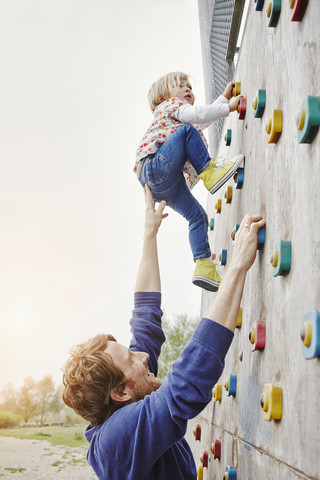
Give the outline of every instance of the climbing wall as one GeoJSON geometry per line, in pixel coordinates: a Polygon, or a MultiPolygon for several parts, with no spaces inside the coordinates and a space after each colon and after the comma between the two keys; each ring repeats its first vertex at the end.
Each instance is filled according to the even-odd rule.
{"type": "MultiPolygon", "coordinates": [[[[246,212],[262,214],[267,219],[266,230],[260,232],[260,242],[256,260],[247,277],[235,337],[227,356],[224,371],[214,390],[212,401],[201,415],[189,422],[187,437],[193,451],[200,479],[320,479],[320,361],[319,357],[320,331],[319,315],[320,307],[320,133],[318,127],[320,120],[320,0],[255,1],[250,2],[234,80],[245,98],[239,112],[232,113],[225,121],[217,155],[230,159],[242,152],[245,156],[244,169],[215,195],[208,198],[209,236],[212,251],[220,261],[222,271],[227,270],[232,254],[234,233],[246,212]]],[[[215,294],[204,292],[202,303],[202,316],[215,294]]]]}

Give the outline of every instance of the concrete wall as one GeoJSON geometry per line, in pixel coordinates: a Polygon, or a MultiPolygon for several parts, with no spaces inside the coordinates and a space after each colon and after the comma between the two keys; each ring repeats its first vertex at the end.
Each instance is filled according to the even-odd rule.
{"type": "MultiPolygon", "coordinates": [[[[211,402],[202,415],[190,422],[187,438],[194,451],[195,461],[198,466],[202,451],[209,451],[209,468],[204,470],[204,479],[222,479],[227,464],[237,468],[237,479],[320,479],[320,359],[305,360],[302,354],[302,344],[299,333],[303,315],[312,308],[320,309],[320,193],[318,176],[320,171],[320,131],[311,144],[299,144],[297,139],[296,116],[306,95],[320,96],[320,1],[311,0],[301,23],[291,22],[292,12],[287,1],[282,2],[282,8],[277,28],[267,27],[267,0],[261,12],[255,11],[255,4],[252,0],[249,9],[235,77],[235,81],[241,81],[242,93],[248,100],[245,120],[239,120],[236,112],[225,120],[224,129],[232,129],[231,146],[227,147],[222,137],[217,154],[230,159],[238,153],[245,154],[245,178],[242,190],[233,190],[233,199],[231,205],[224,202],[225,185],[217,194],[208,197],[207,213],[215,222],[214,230],[209,234],[212,251],[218,254],[222,248],[227,249],[229,262],[232,254],[232,241],[230,235],[234,225],[240,222],[245,213],[259,213],[267,219],[265,243],[247,277],[242,302],[243,319],[241,328],[237,329],[233,343],[227,357],[224,371],[219,383],[223,384],[230,373],[237,375],[237,392],[235,397],[228,397],[223,388],[222,403],[211,402]],[[281,421],[263,421],[260,399],[266,382],[283,388],[283,408],[281,421]],[[292,264],[289,275],[274,277],[270,263],[273,246],[278,239],[292,241],[292,264]],[[283,109],[283,131],[277,144],[268,144],[265,127],[272,109],[283,109]],[[252,352],[248,336],[255,319],[266,324],[266,345],[263,351],[252,352]],[[258,88],[265,89],[267,98],[265,111],[261,120],[254,118],[251,104],[258,88]],[[213,459],[210,449],[214,438],[220,439],[222,444],[221,460],[213,459]],[[195,442],[192,431],[197,422],[202,428],[201,442],[195,442]],[[223,199],[221,215],[216,213],[215,205],[218,198],[223,199]],[[238,359],[241,351],[244,359],[238,359]]],[[[202,314],[215,295],[205,292],[203,296],[202,314]]],[[[200,23],[211,22],[201,14],[201,5],[209,3],[199,1],[200,23]]],[[[227,185],[235,185],[231,179],[227,185]]]]}

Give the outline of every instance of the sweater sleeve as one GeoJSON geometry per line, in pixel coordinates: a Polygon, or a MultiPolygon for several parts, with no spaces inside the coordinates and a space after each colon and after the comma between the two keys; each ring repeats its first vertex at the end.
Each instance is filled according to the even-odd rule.
{"type": "Polygon", "coordinates": [[[167,381],[176,411],[172,411],[173,417],[187,420],[199,414],[203,409],[212,399],[212,388],[220,377],[224,367],[224,360],[231,343],[234,335],[232,331],[204,317],[178,359],[173,365],[172,370],[169,372],[167,381]]]}
{"type": "Polygon", "coordinates": [[[158,369],[158,358],[161,351],[161,347],[165,340],[165,336],[163,332],[161,324],[162,312],[160,308],[161,302],[161,294],[157,292],[136,292],[134,298],[134,308],[131,320],[130,321],[132,337],[129,348],[134,351],[140,351],[148,353],[150,357],[148,365],[151,372],[156,376],[158,369]]]}
{"type": "Polygon", "coordinates": [[[184,123],[191,123],[199,125],[202,130],[206,128],[215,121],[221,118],[227,117],[230,113],[229,110],[228,99],[221,94],[216,101],[211,104],[198,106],[188,104],[181,106],[177,115],[179,120],[184,123]]]}
{"type": "MultiPolygon", "coordinates": [[[[224,368],[224,359],[233,338],[233,333],[226,328],[208,319],[202,319],[190,340],[160,388],[143,399],[118,410],[102,425],[92,429],[98,429],[98,434],[89,444],[88,460],[97,472],[102,472],[98,479],[115,479],[126,478],[132,480],[154,478],[154,470],[166,472],[156,477],[161,479],[176,478],[180,480],[194,478],[193,473],[187,471],[193,464],[186,450],[183,455],[181,450],[188,420],[199,414],[212,398],[212,388],[219,378],[224,368]],[[186,467],[182,468],[185,461],[186,467]]],[[[93,434],[89,431],[85,436],[90,440],[93,434]]]]}

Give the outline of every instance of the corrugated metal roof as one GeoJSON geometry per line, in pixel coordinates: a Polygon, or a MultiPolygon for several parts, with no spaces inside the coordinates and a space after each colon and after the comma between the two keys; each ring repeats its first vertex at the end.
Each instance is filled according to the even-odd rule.
{"type": "MultiPolygon", "coordinates": [[[[229,80],[229,75],[230,66],[226,60],[226,56],[228,47],[234,9],[235,3],[236,0],[215,0],[211,29],[210,40],[210,44],[211,60],[213,72],[213,81],[214,97],[215,99],[222,94],[229,80]]],[[[223,118],[217,121],[217,132],[220,139],[223,127],[223,118]]]]}

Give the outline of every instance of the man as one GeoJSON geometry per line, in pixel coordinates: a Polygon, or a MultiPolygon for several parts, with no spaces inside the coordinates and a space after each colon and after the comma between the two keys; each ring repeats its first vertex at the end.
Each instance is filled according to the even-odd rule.
{"type": "Polygon", "coordinates": [[[184,437],[188,420],[202,411],[212,398],[212,388],[222,373],[225,356],[232,341],[247,271],[254,262],[257,248],[257,232],[265,223],[262,217],[246,215],[237,233],[232,259],[214,301],[163,383],[157,377],[157,360],[165,338],[161,326],[161,289],[157,250],[157,233],[163,218],[168,215],[163,214],[165,203],[161,202],[156,211],[150,190],[145,186],[146,204],[145,229],[142,257],[136,281],[135,302],[131,324],[133,337],[129,348],[119,344],[109,335],[100,335],[75,348],[65,367],[63,382],[65,387],[63,396],[65,403],[91,423],[86,430],[85,435],[89,443],[87,458],[99,479],[110,480],[192,480],[196,479],[196,469],[191,451],[184,437]]]}

